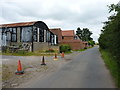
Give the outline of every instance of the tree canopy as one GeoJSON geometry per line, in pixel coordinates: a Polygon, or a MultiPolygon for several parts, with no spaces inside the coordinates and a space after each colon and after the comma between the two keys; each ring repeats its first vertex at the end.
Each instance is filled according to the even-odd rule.
{"type": "Polygon", "coordinates": [[[112,5],[108,6],[109,8],[109,12],[113,12],[114,10],[114,14],[109,17],[108,16],[108,21],[104,22],[104,26],[101,31],[101,34],[99,38],[99,44],[102,49],[105,49],[111,52],[111,53],[116,60],[116,61],[120,63],[120,7],[117,3],[117,5],[111,4],[112,5]]]}
{"type": "Polygon", "coordinates": [[[83,28],[81,31],[80,27],[78,27],[76,32],[76,36],[77,34],[79,38],[83,41],[88,41],[93,40],[91,37],[92,33],[91,30],[90,32],[88,28],[83,28]]]}

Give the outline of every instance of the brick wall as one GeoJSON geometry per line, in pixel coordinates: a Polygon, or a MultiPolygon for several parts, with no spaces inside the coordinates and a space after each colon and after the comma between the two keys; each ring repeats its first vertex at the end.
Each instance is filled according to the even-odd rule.
{"type": "Polygon", "coordinates": [[[74,37],[72,36],[63,36],[63,40],[74,40],[74,37]]]}
{"type": "Polygon", "coordinates": [[[34,42],[34,49],[33,47],[34,51],[45,51],[51,49],[55,50],[59,52],[59,46],[52,46],[47,44],[49,43],[41,42],[34,42]]]}
{"type": "Polygon", "coordinates": [[[80,41],[73,40],[75,41],[63,41],[59,44],[63,45],[61,44],[66,44],[70,45],[72,50],[77,50],[84,49],[84,44],[80,41]]]}
{"type": "Polygon", "coordinates": [[[62,30],[59,28],[55,28],[57,29],[49,29],[50,31],[57,35],[58,35],[58,42],[59,44],[62,40],[62,30]]]}

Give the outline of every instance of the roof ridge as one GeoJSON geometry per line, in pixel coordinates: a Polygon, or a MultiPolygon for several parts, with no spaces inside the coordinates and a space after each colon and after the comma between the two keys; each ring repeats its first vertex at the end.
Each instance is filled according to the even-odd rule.
{"type": "MultiPolygon", "coordinates": [[[[22,26],[22,25],[25,26],[32,25],[36,23],[36,22],[40,22],[38,21],[31,21],[29,22],[22,22],[14,23],[4,24],[0,24],[0,27],[9,27],[22,26]]],[[[42,21],[41,20],[41,22],[42,22],[42,21]]]]}
{"type": "Polygon", "coordinates": [[[21,22],[13,23],[1,24],[0,25],[7,25],[14,24],[25,23],[37,22],[39,21],[30,21],[28,22],[21,22]]]}
{"type": "Polygon", "coordinates": [[[75,31],[73,30],[61,30],[64,31],[75,31]]]}

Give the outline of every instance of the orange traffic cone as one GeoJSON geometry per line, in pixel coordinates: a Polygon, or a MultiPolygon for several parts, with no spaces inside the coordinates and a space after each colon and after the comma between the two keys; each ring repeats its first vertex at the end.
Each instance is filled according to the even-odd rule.
{"type": "Polygon", "coordinates": [[[18,75],[24,74],[24,70],[23,72],[21,62],[22,61],[18,60],[18,67],[16,72],[14,73],[18,75]]]}
{"type": "Polygon", "coordinates": [[[55,55],[54,60],[58,60],[56,52],[55,55]]]}
{"type": "Polygon", "coordinates": [[[41,65],[46,65],[45,62],[44,56],[43,56],[41,65]]]}
{"type": "Polygon", "coordinates": [[[62,52],[61,55],[62,58],[64,58],[64,52],[62,52]]]}

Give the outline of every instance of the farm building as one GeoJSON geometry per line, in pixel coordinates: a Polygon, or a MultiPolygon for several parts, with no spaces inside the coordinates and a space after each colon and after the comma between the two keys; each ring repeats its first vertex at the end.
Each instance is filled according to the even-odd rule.
{"type": "Polygon", "coordinates": [[[58,35],[58,43],[61,44],[67,44],[71,46],[72,50],[77,50],[85,48],[86,46],[82,40],[81,41],[77,35],[75,35],[74,30],[62,30],[59,28],[53,28],[55,29],[50,29],[50,32],[51,30],[54,34],[58,35]]]}
{"type": "Polygon", "coordinates": [[[27,47],[28,51],[33,51],[46,49],[50,46],[58,45],[57,44],[57,35],[51,32],[48,27],[44,22],[40,21],[34,21],[32,22],[26,22],[18,23],[8,24],[4,24],[0,25],[0,33],[2,42],[2,46],[6,46],[10,47],[15,46],[12,48],[17,48],[19,46],[23,46],[25,50],[27,47]]]}
{"type": "Polygon", "coordinates": [[[59,45],[62,40],[62,32],[61,28],[52,28],[54,29],[49,29],[49,30],[58,36],[58,43],[59,45]]]}
{"type": "Polygon", "coordinates": [[[62,33],[62,40],[61,44],[66,44],[70,45],[72,50],[79,50],[84,48],[84,46],[82,40],[81,41],[77,35],[75,35],[74,30],[63,30],[62,33]]]}

